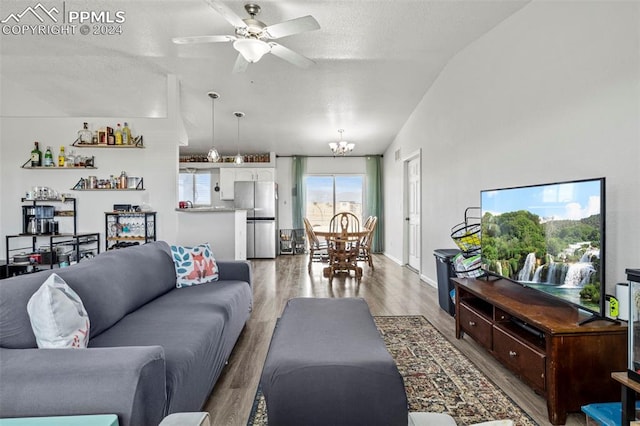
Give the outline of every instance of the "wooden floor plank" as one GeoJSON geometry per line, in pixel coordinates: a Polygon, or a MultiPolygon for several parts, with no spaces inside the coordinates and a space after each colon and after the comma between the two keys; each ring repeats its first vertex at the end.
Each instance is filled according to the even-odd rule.
{"type": "MultiPolygon", "coordinates": [[[[381,255],[374,255],[375,271],[364,266],[364,274],[360,285],[352,277],[335,276],[332,286],[322,275],[322,264],[314,263],[311,273],[307,273],[307,257],[303,255],[280,256],[275,260],[252,260],[254,287],[254,307],[251,317],[238,341],[230,358],[204,409],[210,413],[213,425],[242,426],[247,422],[276,320],[280,315],[288,299],[295,297],[363,297],[367,302],[373,315],[423,315],[460,350],[500,387],[539,424],[548,425],[546,404],[544,400],[497,362],[485,351],[468,338],[455,340],[455,319],[439,308],[437,290],[419,279],[419,275],[381,255]]],[[[573,413],[568,416],[567,425],[586,425],[585,418],[581,413],[573,413]]]]}

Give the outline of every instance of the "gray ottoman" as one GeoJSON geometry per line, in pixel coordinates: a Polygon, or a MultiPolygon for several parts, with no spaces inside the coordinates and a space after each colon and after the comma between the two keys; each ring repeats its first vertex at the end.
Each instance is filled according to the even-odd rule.
{"type": "Polygon", "coordinates": [[[365,300],[359,298],[337,299],[298,298],[289,300],[275,330],[266,360],[261,379],[261,385],[266,401],[269,426],[294,425],[383,425],[388,426],[408,424],[408,406],[403,380],[376,327],[365,300]]]}

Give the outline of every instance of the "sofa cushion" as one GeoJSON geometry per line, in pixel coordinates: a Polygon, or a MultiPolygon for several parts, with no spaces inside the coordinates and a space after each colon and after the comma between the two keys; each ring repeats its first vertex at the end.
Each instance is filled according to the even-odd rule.
{"type": "Polygon", "coordinates": [[[56,273],[50,275],[42,285],[29,300],[27,309],[34,334],[39,348],[86,348],[88,342],[90,323],[87,313],[79,297],[56,273]]]}
{"type": "Polygon", "coordinates": [[[171,250],[177,276],[176,281],[176,287],[179,288],[197,285],[218,280],[218,268],[209,243],[205,243],[194,247],[188,247],[176,245],[171,245],[171,250]]]}
{"type": "MultiPolygon", "coordinates": [[[[91,320],[90,338],[95,337],[132,311],[174,288],[176,276],[169,246],[166,242],[159,241],[102,253],[91,260],[85,260],[75,265],[57,270],[57,274],[79,295],[91,320]]],[[[37,346],[26,309],[27,301],[52,272],[50,270],[10,278],[0,281],[0,347],[11,348],[33,348],[37,346]]]]}
{"type": "Polygon", "coordinates": [[[114,326],[89,342],[89,347],[139,346],[158,345],[163,347],[166,360],[168,413],[177,412],[199,411],[205,402],[227,359],[243,326],[249,316],[251,301],[251,289],[248,283],[240,281],[221,281],[201,285],[175,289],[126,316],[114,326]]]}

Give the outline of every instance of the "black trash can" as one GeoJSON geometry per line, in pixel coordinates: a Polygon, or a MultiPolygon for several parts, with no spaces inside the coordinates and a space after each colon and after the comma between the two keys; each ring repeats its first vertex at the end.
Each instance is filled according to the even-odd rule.
{"type": "Polygon", "coordinates": [[[452,261],[453,257],[460,253],[460,250],[456,249],[438,249],[434,251],[436,262],[438,289],[438,298],[440,307],[452,316],[455,314],[455,304],[451,298],[450,294],[454,287],[450,279],[451,278],[456,276],[452,261]]]}

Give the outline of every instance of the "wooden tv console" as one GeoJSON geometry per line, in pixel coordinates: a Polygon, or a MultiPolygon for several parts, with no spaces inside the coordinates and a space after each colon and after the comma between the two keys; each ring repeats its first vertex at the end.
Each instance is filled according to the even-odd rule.
{"type": "Polygon", "coordinates": [[[579,412],[582,405],[620,400],[620,387],[611,377],[611,372],[627,370],[627,326],[601,320],[581,325],[577,324],[588,317],[574,306],[534,290],[504,279],[484,279],[452,278],[456,291],[456,338],[460,339],[466,333],[521,379],[547,400],[548,416],[551,423],[555,425],[566,423],[567,412],[579,412]]]}

